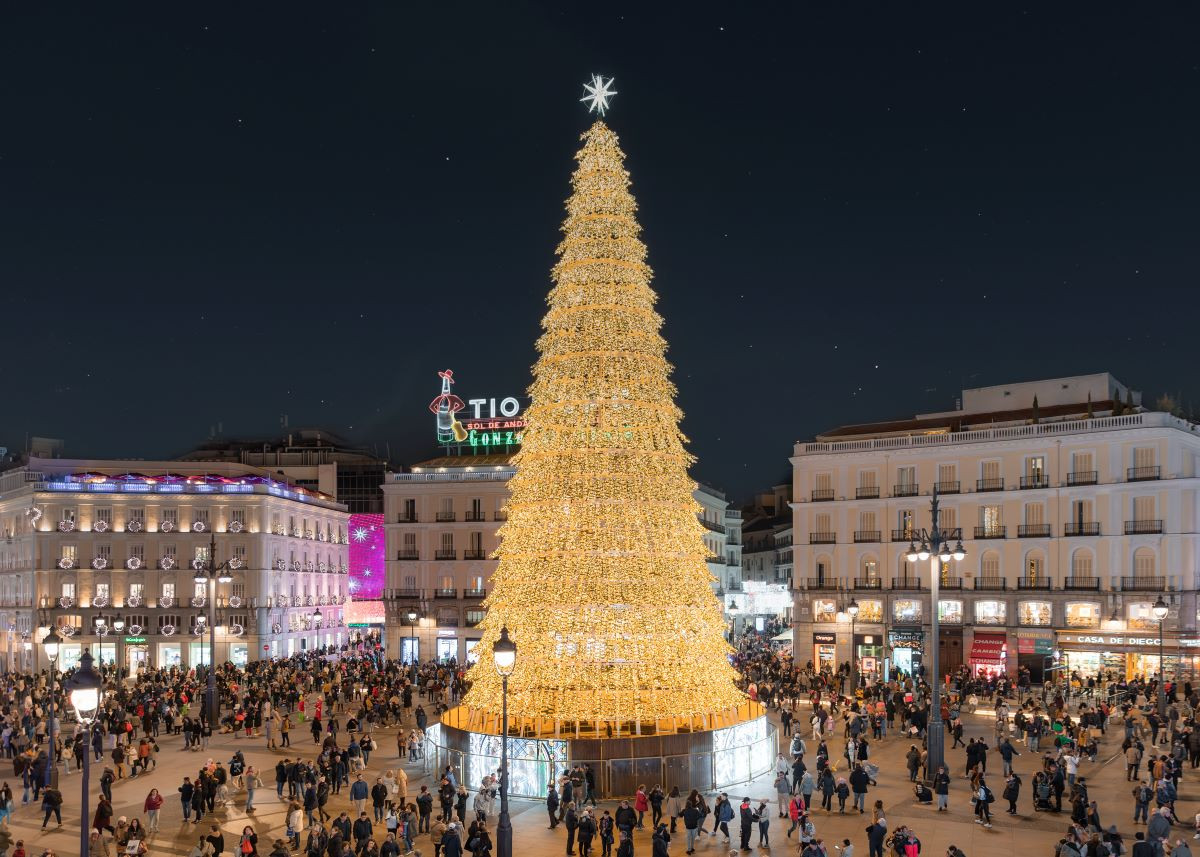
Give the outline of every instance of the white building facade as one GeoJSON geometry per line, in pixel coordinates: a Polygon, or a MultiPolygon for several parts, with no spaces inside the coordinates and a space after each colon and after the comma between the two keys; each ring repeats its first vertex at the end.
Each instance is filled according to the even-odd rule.
{"type": "Polygon", "coordinates": [[[919,668],[937,644],[943,673],[964,664],[977,673],[1029,671],[1036,682],[1060,650],[1064,666],[1085,676],[1101,671],[1127,678],[1158,673],[1160,640],[1167,676],[1193,681],[1199,669],[1196,590],[1200,572],[1200,433],[1194,425],[1168,414],[1142,411],[1131,392],[1107,375],[1092,375],[964,391],[960,408],[895,422],[842,427],[794,448],[795,654],[798,662],[834,668],[854,657],[862,674],[872,677],[919,668]],[[967,557],[941,570],[939,604],[940,640],[930,640],[930,564],[906,561],[910,541],[931,524],[931,499],[937,489],[941,528],[959,530],[967,557]],[[1161,629],[1150,610],[1161,596],[1171,609],[1161,629]],[[860,608],[852,628],[847,608],[853,599],[860,608]]]}
{"type": "Polygon", "coordinates": [[[118,663],[131,672],[142,667],[190,667],[207,662],[211,585],[195,582],[196,567],[206,567],[214,542],[218,567],[225,563],[231,581],[216,583],[216,661],[240,663],[344,644],[347,638],[342,612],[347,599],[347,520],[345,507],[318,493],[280,482],[266,471],[235,464],[31,458],[25,465],[0,474],[0,528],[6,535],[0,551],[0,617],[16,650],[12,657],[0,639],[0,654],[12,668],[43,668],[40,641],[54,626],[65,639],[58,668],[70,669],[86,647],[106,663],[118,663]]]}

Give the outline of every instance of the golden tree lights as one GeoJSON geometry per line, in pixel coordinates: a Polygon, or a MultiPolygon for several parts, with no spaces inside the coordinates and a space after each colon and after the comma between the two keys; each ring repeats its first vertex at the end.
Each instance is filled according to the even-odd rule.
{"type": "Polygon", "coordinates": [[[456,714],[477,729],[500,713],[502,684],[492,667],[491,645],[505,624],[522,651],[508,690],[510,719],[526,734],[568,731],[623,735],[653,722],[658,732],[681,728],[711,728],[747,700],[735,687],[720,607],[712,593],[705,546],[677,409],[648,267],[618,138],[601,120],[584,134],[548,299],[522,449],[518,455],[491,594],[464,709],[456,714]]]}

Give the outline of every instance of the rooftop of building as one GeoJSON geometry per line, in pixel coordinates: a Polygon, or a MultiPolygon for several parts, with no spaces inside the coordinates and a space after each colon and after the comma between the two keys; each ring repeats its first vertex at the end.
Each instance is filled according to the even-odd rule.
{"type": "Polygon", "coordinates": [[[178,457],[182,461],[234,461],[253,462],[256,457],[269,456],[271,465],[288,464],[287,456],[297,456],[297,465],[328,462],[349,463],[385,463],[384,459],[370,450],[353,445],[335,433],[320,428],[304,428],[292,430],[277,436],[247,437],[243,438],[221,437],[211,438],[178,457]]]}

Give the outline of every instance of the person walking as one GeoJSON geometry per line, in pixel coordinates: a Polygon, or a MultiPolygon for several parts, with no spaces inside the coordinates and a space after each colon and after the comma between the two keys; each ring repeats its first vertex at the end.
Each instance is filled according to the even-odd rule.
{"type": "Polygon", "coordinates": [[[948,792],[951,780],[945,765],[939,765],[933,777],[933,790],[937,798],[937,812],[948,811],[948,792]]]}
{"type": "Polygon", "coordinates": [[[147,815],[148,829],[151,833],[157,832],[159,828],[159,814],[164,801],[158,789],[152,788],[148,794],[144,802],[144,811],[147,815]]]}
{"type": "Polygon", "coordinates": [[[980,824],[986,828],[991,828],[990,809],[989,805],[995,798],[981,776],[975,802],[976,823],[980,824]]]}
{"type": "Polygon", "coordinates": [[[740,847],[743,852],[748,852],[752,850],[750,847],[750,839],[754,822],[754,813],[751,805],[750,798],[746,795],[739,806],[740,836],[740,847]]]}

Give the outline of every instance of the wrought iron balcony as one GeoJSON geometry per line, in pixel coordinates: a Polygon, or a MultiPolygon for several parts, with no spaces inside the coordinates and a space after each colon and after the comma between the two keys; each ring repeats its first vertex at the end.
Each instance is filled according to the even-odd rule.
{"type": "Polygon", "coordinates": [[[1033,537],[1047,538],[1051,536],[1051,525],[1048,523],[1041,523],[1037,524],[1022,524],[1018,525],[1018,537],[1022,538],[1033,537]]]}
{"type": "Polygon", "coordinates": [[[1069,522],[1064,527],[1064,535],[1069,537],[1076,536],[1099,536],[1101,533],[1100,522],[1069,522]]]}
{"type": "Polygon", "coordinates": [[[961,493],[961,483],[957,480],[952,481],[939,481],[935,483],[936,490],[940,494],[956,494],[961,493]]]}
{"type": "Polygon", "coordinates": [[[416,550],[400,550],[397,554],[397,560],[404,561],[415,561],[419,560],[419,552],[416,550]]]}
{"type": "Polygon", "coordinates": [[[486,597],[486,590],[483,588],[467,588],[463,590],[463,597],[470,599],[481,599],[486,597]]]}
{"type": "Polygon", "coordinates": [[[976,540],[989,539],[1001,539],[1006,538],[1006,526],[1000,525],[991,525],[987,526],[978,526],[974,527],[974,537],[976,540]]]}
{"type": "Polygon", "coordinates": [[[1047,488],[1049,483],[1045,475],[1029,475],[1020,477],[1020,487],[1023,489],[1034,489],[1047,488]]]}
{"type": "Polygon", "coordinates": [[[876,499],[880,497],[880,490],[878,486],[859,486],[856,490],[856,499],[876,499]]]}
{"type": "Polygon", "coordinates": [[[454,522],[456,519],[456,514],[453,512],[445,512],[444,511],[436,513],[436,522],[454,522]]]}
{"type": "Polygon", "coordinates": [[[455,560],[457,557],[457,552],[453,549],[438,549],[435,553],[435,560],[442,561],[446,561],[455,560]]]}
{"type": "Polygon", "coordinates": [[[811,493],[812,502],[824,502],[834,500],[835,495],[833,488],[822,488],[820,489],[814,489],[811,493]]]}
{"type": "Polygon", "coordinates": [[[1143,466],[1141,467],[1132,467],[1127,469],[1127,481],[1149,481],[1161,479],[1161,466],[1143,466]]]}
{"type": "Polygon", "coordinates": [[[893,485],[893,497],[913,497],[919,495],[919,484],[903,484],[893,485]]]}
{"type": "Polygon", "coordinates": [[[891,583],[891,589],[902,591],[920,591],[924,589],[920,578],[914,577],[909,578],[892,578],[891,583]]]}
{"type": "Polygon", "coordinates": [[[418,517],[416,513],[400,513],[397,518],[397,523],[418,523],[418,517]]]}
{"type": "Polygon", "coordinates": [[[839,581],[835,578],[808,578],[806,588],[810,590],[821,590],[830,591],[839,589],[839,581]]]}
{"type": "Polygon", "coordinates": [[[1160,518],[1153,520],[1136,520],[1124,522],[1124,535],[1151,534],[1161,534],[1163,531],[1163,522],[1160,518]]]}
{"type": "Polygon", "coordinates": [[[830,532],[810,532],[810,544],[835,544],[837,540],[836,533],[830,532]]]}
{"type": "Polygon", "coordinates": [[[1007,587],[1006,579],[1001,577],[979,577],[974,579],[974,589],[978,591],[1005,591],[1007,587]]]}
{"type": "Polygon", "coordinates": [[[421,595],[421,589],[405,588],[396,589],[390,590],[392,599],[419,599],[421,595]]]}
{"type": "Polygon", "coordinates": [[[726,533],[726,528],[723,524],[707,520],[702,515],[698,515],[698,520],[703,526],[711,531],[723,534],[726,533]]]}
{"type": "Polygon", "coordinates": [[[434,590],[434,599],[456,599],[458,591],[456,588],[438,588],[434,590]]]}
{"type": "Polygon", "coordinates": [[[1051,580],[1047,577],[1022,577],[1018,579],[1018,590],[1031,590],[1048,591],[1052,589],[1051,580]]]}
{"type": "Polygon", "coordinates": [[[878,530],[859,530],[854,532],[854,541],[857,543],[873,543],[881,541],[881,532],[878,530]]]}
{"type": "Polygon", "coordinates": [[[466,549],[463,555],[464,560],[482,560],[487,559],[487,552],[482,549],[466,549]]]}
{"type": "Polygon", "coordinates": [[[891,532],[891,541],[896,542],[912,542],[916,537],[916,532],[911,529],[893,529],[891,532]]]}
{"type": "Polygon", "coordinates": [[[976,484],[976,492],[1003,491],[1005,486],[1004,477],[994,478],[977,479],[976,484]]]}
{"type": "Polygon", "coordinates": [[[1098,484],[1098,471],[1093,470],[1087,471],[1080,471],[1068,473],[1067,478],[1067,482],[1068,486],[1073,486],[1094,485],[1098,484]]]}
{"type": "Polygon", "coordinates": [[[1159,592],[1166,590],[1166,578],[1162,576],[1139,576],[1127,577],[1123,576],[1121,579],[1121,587],[1122,591],[1152,591],[1159,592]]]}
{"type": "Polygon", "coordinates": [[[878,578],[854,578],[853,585],[855,589],[870,590],[882,590],[882,579],[878,578]]]}
{"type": "Polygon", "coordinates": [[[1100,581],[1099,577],[1093,576],[1080,576],[1072,575],[1064,580],[1063,588],[1066,590],[1081,591],[1098,591],[1100,587],[1100,581]]]}
{"type": "Polygon", "coordinates": [[[483,512],[469,512],[465,512],[464,519],[465,522],[482,522],[486,521],[486,517],[483,512]]]}
{"type": "Polygon", "coordinates": [[[939,584],[941,589],[950,590],[959,590],[963,589],[963,581],[962,577],[950,576],[942,577],[939,584]]]}

